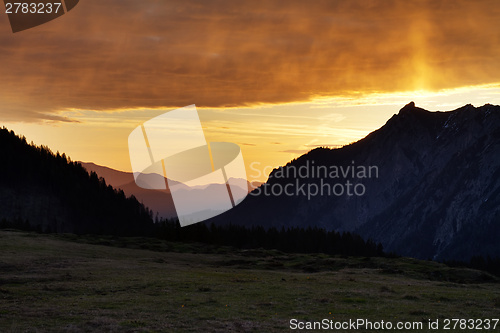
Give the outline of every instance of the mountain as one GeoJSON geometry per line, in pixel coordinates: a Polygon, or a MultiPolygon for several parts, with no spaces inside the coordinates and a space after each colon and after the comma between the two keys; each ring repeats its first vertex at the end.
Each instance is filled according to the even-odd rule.
{"type": "Polygon", "coordinates": [[[152,230],[153,224],[152,213],[134,198],[127,198],[123,191],[114,189],[94,172],[88,173],[79,163],[70,161],[64,154],[54,154],[47,147],[28,144],[25,138],[17,136],[14,132],[3,128],[0,132],[0,155],[2,159],[0,166],[0,224],[6,226],[23,227],[47,232],[74,233],[90,233],[124,235],[143,235],[152,230]]]}
{"type": "Polygon", "coordinates": [[[132,173],[117,170],[107,167],[98,165],[94,163],[90,162],[78,162],[89,172],[95,172],[99,177],[103,177],[109,185],[111,185],[116,188],[122,188],[130,183],[134,183],[134,178],[132,173]]]}
{"type": "Polygon", "coordinates": [[[102,166],[91,163],[80,162],[83,167],[90,172],[95,172],[100,177],[104,178],[113,187],[122,189],[126,196],[135,196],[137,200],[153,211],[154,215],[158,214],[159,217],[164,218],[172,218],[176,216],[176,213],[171,194],[167,191],[154,190],[142,188],[136,185],[133,174],[130,172],[125,172],[102,166]]]}
{"type": "MultiPolygon", "coordinates": [[[[133,173],[120,171],[107,167],[98,165],[94,163],[80,162],[85,169],[90,172],[94,172],[100,177],[104,178],[106,182],[116,188],[123,190],[126,196],[134,196],[147,207],[153,211],[155,216],[157,212],[160,218],[173,218],[177,217],[172,195],[169,190],[159,190],[145,189],[138,186],[134,179],[133,173]]],[[[194,215],[196,212],[196,202],[202,200],[206,202],[207,200],[212,201],[211,206],[215,208],[217,204],[217,200],[220,186],[225,188],[226,184],[210,184],[202,186],[194,186],[190,187],[179,182],[175,182],[175,188],[176,198],[180,201],[192,203],[193,211],[194,215]]],[[[151,173],[150,177],[159,177],[163,178],[161,181],[166,181],[162,176],[151,173]]],[[[252,187],[248,182],[248,189],[240,189],[246,193],[252,187]]],[[[260,183],[253,183],[254,187],[260,185],[260,183]]],[[[242,183],[237,181],[232,184],[242,183]]]]}
{"type": "Polygon", "coordinates": [[[467,260],[476,255],[500,256],[500,106],[486,105],[476,108],[470,104],[449,112],[430,112],[417,107],[413,102],[404,107],[383,126],[360,141],[338,149],[318,148],[272,171],[266,184],[255,190],[239,205],[225,214],[208,222],[281,227],[301,227],[316,226],[331,230],[356,232],[362,236],[383,244],[385,250],[419,258],[467,260]]]}

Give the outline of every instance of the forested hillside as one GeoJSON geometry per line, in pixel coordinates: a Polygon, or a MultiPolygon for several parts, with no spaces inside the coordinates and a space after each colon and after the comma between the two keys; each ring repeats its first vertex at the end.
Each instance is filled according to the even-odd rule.
{"type": "Polygon", "coordinates": [[[53,153],[48,147],[29,144],[24,137],[20,137],[4,128],[0,132],[0,156],[2,156],[0,166],[0,220],[3,224],[49,232],[98,233],[104,234],[133,235],[144,234],[150,231],[153,225],[152,213],[133,197],[127,198],[122,190],[115,190],[93,172],[89,174],[79,163],[73,162],[63,154],[53,153]]]}

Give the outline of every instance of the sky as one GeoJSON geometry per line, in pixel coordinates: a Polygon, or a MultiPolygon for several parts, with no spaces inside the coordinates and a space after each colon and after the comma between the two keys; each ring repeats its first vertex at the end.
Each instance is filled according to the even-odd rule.
{"type": "Polygon", "coordinates": [[[36,143],[67,154],[74,160],[92,162],[125,171],[131,171],[127,139],[132,130],[149,119],[171,110],[193,104],[197,106],[207,140],[234,142],[241,147],[249,179],[265,180],[270,168],[279,166],[318,146],[338,146],[358,140],[381,126],[404,105],[413,100],[419,106],[434,111],[452,110],[464,105],[500,104],[500,2],[496,0],[465,1],[427,0],[400,1],[396,0],[237,1],[229,0],[172,1],[168,0],[82,0],[71,12],[49,23],[13,34],[6,14],[0,15],[0,124],[36,143]]]}

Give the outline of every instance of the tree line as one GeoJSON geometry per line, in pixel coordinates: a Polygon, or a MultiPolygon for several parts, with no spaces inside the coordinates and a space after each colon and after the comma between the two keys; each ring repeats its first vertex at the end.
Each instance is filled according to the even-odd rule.
{"type": "Polygon", "coordinates": [[[249,227],[237,225],[220,225],[199,223],[182,228],[176,219],[167,220],[156,222],[154,236],[168,241],[197,242],[221,246],[228,246],[240,249],[253,249],[257,248],[274,249],[291,253],[320,253],[351,256],[364,256],[368,257],[385,255],[382,245],[371,240],[366,241],[358,235],[349,232],[341,233],[314,227],[302,228],[265,228],[261,226],[255,226],[249,227]]]}

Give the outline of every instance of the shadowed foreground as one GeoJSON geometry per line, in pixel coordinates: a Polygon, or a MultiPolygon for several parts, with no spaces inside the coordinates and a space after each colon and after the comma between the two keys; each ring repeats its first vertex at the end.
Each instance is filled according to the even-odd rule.
{"type": "Polygon", "coordinates": [[[13,231],[0,231],[0,332],[200,332],[280,332],[289,331],[289,319],[319,321],[323,319],[345,320],[363,318],[374,320],[423,322],[426,333],[428,319],[463,318],[497,318],[500,310],[500,290],[497,278],[485,273],[468,269],[455,269],[436,263],[403,258],[346,258],[323,255],[292,255],[276,251],[258,250],[234,252],[230,249],[167,242],[142,238],[85,237],[45,235],[13,231]]]}

